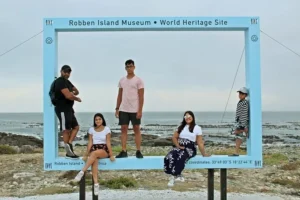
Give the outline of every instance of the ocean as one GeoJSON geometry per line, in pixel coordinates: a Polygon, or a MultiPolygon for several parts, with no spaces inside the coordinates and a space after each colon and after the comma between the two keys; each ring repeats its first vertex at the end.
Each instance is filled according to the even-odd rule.
{"type": "MultiPolygon", "coordinates": [[[[263,112],[262,115],[263,133],[263,137],[266,138],[273,136],[277,137],[276,143],[299,143],[300,139],[299,133],[300,125],[300,112],[263,112]]],[[[25,135],[31,135],[39,138],[43,137],[43,113],[0,113],[0,132],[4,132],[25,135]]],[[[143,134],[147,134],[158,135],[162,137],[167,137],[172,135],[175,129],[180,123],[182,120],[183,112],[143,112],[142,125],[141,124],[143,134]]],[[[202,127],[204,135],[211,136],[212,141],[217,141],[222,142],[222,137],[228,134],[234,123],[235,112],[226,112],[223,118],[223,112],[195,112],[196,123],[202,127]]],[[[80,126],[80,130],[77,137],[82,137],[93,123],[93,117],[94,113],[89,113],[80,112],[75,113],[80,126]]],[[[120,127],[118,124],[118,119],[114,118],[114,113],[110,112],[104,112],[103,114],[107,123],[113,132],[120,132],[120,127]]]]}

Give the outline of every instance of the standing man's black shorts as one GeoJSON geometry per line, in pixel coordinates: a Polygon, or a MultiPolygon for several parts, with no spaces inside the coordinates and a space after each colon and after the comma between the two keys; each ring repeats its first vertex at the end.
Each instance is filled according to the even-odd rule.
{"type": "Polygon", "coordinates": [[[140,125],[141,123],[141,119],[137,119],[136,117],[137,113],[131,113],[120,111],[119,112],[119,125],[129,125],[129,124],[131,120],[132,125],[140,125]]]}
{"type": "Polygon", "coordinates": [[[64,109],[63,111],[60,109],[56,107],[55,110],[55,112],[59,120],[60,124],[60,131],[69,130],[70,130],[78,126],[78,123],[76,118],[74,114],[74,110],[72,108],[70,109],[64,109]]]}

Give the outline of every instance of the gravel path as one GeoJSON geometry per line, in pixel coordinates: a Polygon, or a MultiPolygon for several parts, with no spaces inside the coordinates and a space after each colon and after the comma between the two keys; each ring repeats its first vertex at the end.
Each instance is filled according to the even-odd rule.
{"type": "MultiPolygon", "coordinates": [[[[188,200],[203,199],[203,200],[207,199],[206,191],[188,192],[178,192],[170,190],[135,190],[131,191],[127,190],[101,190],[100,193],[99,199],[112,200],[152,200],[156,199],[163,200],[168,200],[181,199],[188,200]]],[[[296,200],[300,198],[284,196],[281,197],[264,194],[237,194],[229,193],[227,197],[231,200],[291,200],[296,200]]],[[[74,200],[79,199],[79,193],[72,193],[70,194],[61,194],[42,196],[34,196],[22,198],[8,197],[0,197],[0,200],[60,200],[74,200]]],[[[92,192],[88,192],[85,199],[89,200],[92,199],[92,192]]],[[[215,191],[215,199],[220,199],[219,192],[215,191]]]]}

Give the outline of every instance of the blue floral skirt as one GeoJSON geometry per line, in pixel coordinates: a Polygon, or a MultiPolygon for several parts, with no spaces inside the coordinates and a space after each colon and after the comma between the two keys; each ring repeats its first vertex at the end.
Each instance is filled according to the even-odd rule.
{"type": "Polygon", "coordinates": [[[180,149],[176,147],[172,147],[174,148],[168,153],[164,159],[164,171],[166,174],[170,174],[174,176],[182,175],[181,174],[185,166],[186,162],[197,154],[195,142],[191,141],[187,139],[179,138],[178,141],[179,145],[185,147],[184,149],[180,149]]]}

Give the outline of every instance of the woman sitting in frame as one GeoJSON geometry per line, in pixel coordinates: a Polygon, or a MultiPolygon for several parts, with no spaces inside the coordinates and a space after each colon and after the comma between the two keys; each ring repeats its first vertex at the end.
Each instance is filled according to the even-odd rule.
{"type": "Polygon", "coordinates": [[[196,146],[197,144],[201,153],[204,157],[208,157],[209,155],[205,153],[204,142],[202,136],[202,130],[200,126],[195,124],[195,117],[192,111],[186,111],[184,114],[183,120],[178,128],[174,133],[172,139],[175,146],[166,156],[164,159],[164,172],[171,175],[168,185],[170,187],[174,186],[174,181],[179,181],[184,182],[184,179],[182,175],[182,172],[188,160],[195,156],[197,153],[196,146]]]}
{"type": "Polygon", "coordinates": [[[84,174],[91,165],[92,167],[92,174],[94,182],[94,195],[98,195],[99,190],[98,177],[98,159],[105,158],[110,158],[111,162],[115,160],[112,150],[111,145],[111,133],[110,129],[107,125],[106,127],[106,122],[102,114],[98,113],[94,115],[94,126],[90,128],[88,132],[89,136],[88,147],[87,145],[87,150],[83,158],[84,161],[89,156],[85,166],[83,168],[77,175],[74,180],[75,182],[79,182],[82,178],[84,174]]]}

